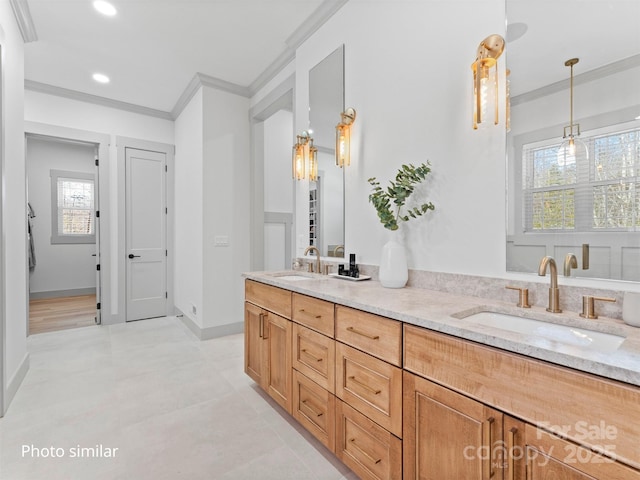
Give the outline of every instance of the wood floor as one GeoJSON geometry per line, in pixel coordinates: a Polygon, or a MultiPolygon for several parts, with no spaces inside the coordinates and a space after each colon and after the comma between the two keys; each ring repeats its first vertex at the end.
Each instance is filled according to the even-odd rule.
{"type": "Polygon", "coordinates": [[[29,323],[29,335],[34,334],[81,327],[95,325],[96,307],[96,295],[88,295],[30,300],[29,323]]]}

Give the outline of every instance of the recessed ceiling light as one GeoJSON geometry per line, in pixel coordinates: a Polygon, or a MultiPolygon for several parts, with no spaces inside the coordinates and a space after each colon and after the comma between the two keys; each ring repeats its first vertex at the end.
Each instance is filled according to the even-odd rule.
{"type": "Polygon", "coordinates": [[[93,78],[96,82],[105,84],[110,82],[110,81],[109,77],[103,74],[99,73],[94,73],[93,76],[93,78]]]}
{"type": "Polygon", "coordinates": [[[93,2],[94,8],[99,12],[107,16],[112,16],[116,15],[117,11],[115,7],[110,3],[106,1],[102,0],[97,0],[93,2]]]}

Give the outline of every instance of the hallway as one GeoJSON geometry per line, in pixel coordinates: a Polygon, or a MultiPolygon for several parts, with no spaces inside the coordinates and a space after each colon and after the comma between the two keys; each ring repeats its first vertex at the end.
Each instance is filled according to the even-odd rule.
{"type": "Polygon", "coordinates": [[[279,480],[344,480],[357,478],[263,394],[243,372],[243,334],[199,342],[175,316],[110,326],[72,329],[28,337],[31,367],[6,416],[0,419],[0,478],[15,480],[91,479],[96,480],[154,479],[279,480]],[[78,459],[79,449],[87,454],[78,459]]]}

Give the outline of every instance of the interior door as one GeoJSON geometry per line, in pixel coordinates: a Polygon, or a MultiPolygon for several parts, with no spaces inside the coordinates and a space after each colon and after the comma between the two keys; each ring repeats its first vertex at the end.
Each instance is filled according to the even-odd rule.
{"type": "Polygon", "coordinates": [[[126,248],[127,261],[126,276],[126,320],[129,321],[166,315],[167,289],[167,261],[166,238],[167,220],[166,197],[166,155],[162,153],[130,148],[126,148],[125,160],[126,248]]]}
{"type": "Polygon", "coordinates": [[[93,255],[96,259],[96,310],[95,323],[100,326],[101,322],[101,274],[100,265],[101,261],[100,254],[100,219],[99,212],[100,208],[99,203],[99,163],[98,146],[96,146],[95,153],[95,170],[94,193],[94,204],[95,214],[94,218],[95,224],[95,252],[93,255]]]}

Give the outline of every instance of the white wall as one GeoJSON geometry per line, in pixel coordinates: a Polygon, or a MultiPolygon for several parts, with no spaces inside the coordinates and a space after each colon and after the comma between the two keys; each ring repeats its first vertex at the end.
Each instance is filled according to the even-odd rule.
{"type": "Polygon", "coordinates": [[[264,120],[264,212],[270,212],[293,213],[293,182],[291,168],[291,157],[293,133],[293,116],[292,112],[281,110],[264,120]]]}
{"type": "Polygon", "coordinates": [[[96,250],[95,243],[87,244],[51,244],[52,220],[51,169],[58,170],[95,174],[95,145],[55,141],[30,136],[27,140],[26,148],[28,188],[28,200],[35,212],[36,217],[32,219],[32,232],[35,246],[36,266],[29,272],[30,293],[92,288],[96,287],[96,271],[94,254],[96,250]]]}
{"type": "Polygon", "coordinates": [[[203,93],[201,88],[194,96],[175,121],[175,143],[176,147],[175,164],[175,251],[175,306],[202,328],[203,264],[203,193],[204,183],[202,179],[203,147],[203,93]],[[196,313],[192,313],[192,307],[196,308],[196,313]]]}
{"type": "MultiPolygon", "coordinates": [[[[4,401],[6,408],[28,367],[28,358],[26,346],[27,298],[26,231],[26,191],[24,145],[24,46],[9,2],[0,2],[0,42],[3,51],[2,62],[3,83],[2,102],[4,113],[4,137],[2,141],[3,163],[2,180],[3,184],[2,215],[2,242],[4,303],[1,307],[5,321],[4,344],[0,347],[3,351],[4,369],[3,381],[4,401]]],[[[0,415],[4,411],[0,405],[0,415]]]]}
{"type": "MultiPolygon", "coordinates": [[[[374,176],[386,183],[401,164],[431,161],[433,169],[426,198],[435,204],[436,210],[428,214],[429,218],[411,222],[403,227],[410,268],[491,276],[505,274],[505,138],[504,127],[475,132],[471,127],[471,65],[478,45],[490,33],[504,34],[504,2],[497,0],[476,1],[446,0],[423,2],[367,2],[352,0],[300,47],[296,54],[296,131],[303,131],[308,123],[308,71],[341,44],[345,44],[345,104],[357,110],[352,139],[352,163],[346,172],[346,253],[357,252],[359,262],[376,264],[387,235],[368,200],[370,189],[367,179],[374,176]]],[[[306,213],[300,207],[296,217],[298,237],[304,230],[306,213]]],[[[305,190],[301,188],[295,205],[304,205],[305,190]]],[[[298,255],[304,246],[297,242],[298,255]]]]}
{"type": "Polygon", "coordinates": [[[201,320],[203,328],[218,327],[241,322],[243,318],[244,283],[241,273],[250,269],[250,194],[248,190],[250,175],[250,126],[248,113],[249,99],[204,86],[203,90],[204,120],[203,183],[203,267],[204,271],[203,294],[203,316],[201,320]],[[229,246],[216,246],[216,237],[226,237],[229,246]]]}
{"type": "Polygon", "coordinates": [[[108,223],[110,228],[111,261],[109,267],[111,271],[111,309],[112,319],[103,318],[103,323],[125,320],[119,308],[118,284],[124,274],[119,267],[118,249],[122,232],[118,232],[118,179],[124,166],[118,163],[116,137],[119,136],[168,144],[174,144],[174,121],[166,120],[56,96],[27,90],[25,92],[24,119],[28,121],[107,134],[111,139],[109,150],[109,162],[110,168],[109,181],[110,189],[109,194],[110,202],[108,210],[110,215],[101,218],[101,224],[108,223]]]}

